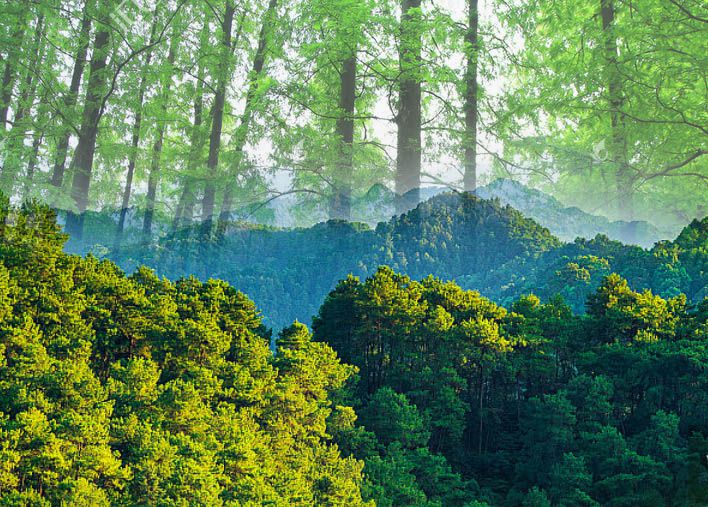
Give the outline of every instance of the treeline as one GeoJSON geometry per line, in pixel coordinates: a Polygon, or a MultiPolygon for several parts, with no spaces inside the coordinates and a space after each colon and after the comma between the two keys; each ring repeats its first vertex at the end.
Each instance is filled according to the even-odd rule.
{"type": "Polygon", "coordinates": [[[270,338],[252,302],[225,282],[202,283],[191,277],[171,283],[142,268],[127,278],[112,262],[66,255],[61,251],[65,240],[48,209],[34,206],[11,212],[4,206],[0,219],[0,503],[6,506],[91,505],[365,505],[361,498],[362,464],[351,457],[343,457],[329,435],[352,409],[334,402],[334,394],[354,372],[354,367],[342,364],[329,346],[311,341],[307,331],[295,326],[281,334],[275,356],[270,348],[270,338]]]}
{"type": "Polygon", "coordinates": [[[65,227],[75,237],[82,236],[85,210],[119,210],[113,234],[120,244],[130,209],[138,209],[142,236],[195,221],[203,223],[202,236],[224,232],[235,210],[256,208],[279,195],[299,195],[303,209],[324,208],[331,218],[350,219],[352,201],[378,183],[395,188],[398,213],[416,205],[420,186],[440,178],[463,191],[478,188],[478,165],[508,176],[526,175],[573,203],[599,209],[616,218],[685,223],[705,214],[706,152],[704,6],[696,0],[678,2],[603,0],[453,2],[447,9],[429,0],[317,0],[279,1],[129,0],[16,0],[0,6],[0,190],[18,201],[32,197],[69,212],[65,227]]]}
{"type": "Polygon", "coordinates": [[[70,243],[70,250],[82,253],[89,251],[109,258],[130,273],[143,264],[174,280],[191,273],[204,280],[210,277],[226,280],[246,293],[264,312],[267,324],[280,329],[296,319],[308,323],[336,282],[350,273],[363,277],[371,276],[380,265],[387,265],[417,280],[431,275],[454,281],[464,288],[478,290],[500,304],[508,305],[524,294],[535,293],[545,302],[560,294],[577,314],[584,312],[586,297],[599,286],[603,277],[617,272],[638,289],[651,289],[666,298],[684,293],[696,303],[706,296],[706,259],[708,255],[708,219],[692,222],[674,242],[660,242],[649,250],[610,240],[604,236],[563,244],[545,229],[512,208],[468,194],[443,194],[420,204],[417,208],[370,229],[367,225],[332,221],[301,229],[280,229],[240,223],[219,240],[208,242],[202,240],[198,226],[167,235],[155,245],[126,245],[118,251],[112,249],[112,225],[102,214],[87,222],[93,242],[70,243]]]}
{"type": "Polygon", "coordinates": [[[543,305],[533,294],[515,301],[508,310],[454,284],[429,277],[419,283],[383,267],[364,282],[350,276],[329,294],[313,324],[314,339],[330,344],[344,361],[360,368],[356,383],[351,386],[360,425],[334,438],[341,447],[364,461],[367,481],[381,481],[385,487],[371,491],[378,505],[471,505],[484,505],[527,506],[697,506],[706,504],[708,473],[703,455],[708,449],[708,357],[706,353],[708,299],[695,306],[687,305],[684,295],[664,300],[648,291],[635,293],[620,276],[610,274],[587,300],[587,315],[578,318],[560,298],[543,305]]]}
{"type": "Polygon", "coordinates": [[[64,239],[48,207],[28,206],[18,210],[2,207],[0,233],[0,500],[4,505],[276,505],[485,506],[706,505],[708,473],[702,460],[708,450],[707,301],[691,306],[683,295],[668,299],[634,291],[618,275],[610,275],[587,300],[587,315],[579,317],[559,298],[543,304],[534,296],[522,297],[506,309],[473,292],[429,276],[419,283],[384,267],[362,282],[352,276],[341,281],[322,306],[310,332],[298,322],[280,332],[274,353],[269,346],[270,336],[252,302],[226,283],[185,278],[172,283],[143,268],[126,277],[112,262],[63,254],[64,239]]]}

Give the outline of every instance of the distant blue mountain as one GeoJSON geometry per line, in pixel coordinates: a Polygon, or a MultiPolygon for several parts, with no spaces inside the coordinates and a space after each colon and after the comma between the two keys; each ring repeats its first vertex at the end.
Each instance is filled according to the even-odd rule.
{"type": "Polygon", "coordinates": [[[498,199],[503,204],[507,204],[546,227],[557,237],[565,241],[572,241],[578,237],[589,239],[593,238],[598,234],[603,234],[612,239],[649,248],[654,245],[657,241],[671,239],[670,235],[663,234],[653,225],[644,221],[629,222],[625,221],[611,221],[604,217],[590,214],[576,207],[567,207],[553,197],[541,191],[528,187],[511,179],[498,179],[488,185],[477,189],[477,196],[486,199],[498,199]]]}
{"type": "MultiPolygon", "coordinates": [[[[629,222],[625,221],[610,221],[606,217],[590,214],[576,207],[567,207],[555,198],[541,191],[526,186],[516,181],[508,179],[498,179],[478,189],[476,194],[483,199],[498,199],[501,204],[509,205],[548,229],[557,237],[565,241],[572,241],[579,237],[592,240],[597,234],[602,234],[612,239],[649,248],[660,240],[672,239],[676,233],[663,233],[650,223],[642,221],[629,222]]],[[[382,185],[377,185],[372,187],[368,193],[354,203],[354,220],[366,222],[371,225],[388,220],[394,215],[394,192],[382,185]]],[[[421,188],[420,193],[422,202],[450,189],[440,186],[421,188]]]]}

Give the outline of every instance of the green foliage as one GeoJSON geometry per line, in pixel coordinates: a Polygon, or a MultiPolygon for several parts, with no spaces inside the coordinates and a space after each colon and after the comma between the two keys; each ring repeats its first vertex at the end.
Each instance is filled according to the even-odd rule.
{"type": "MultiPolygon", "coordinates": [[[[270,335],[251,301],[224,281],[185,278],[171,282],[142,267],[127,277],[112,262],[62,253],[64,239],[48,209],[29,204],[18,210],[5,208],[0,247],[0,502],[9,505],[260,505],[547,506],[703,505],[704,499],[708,393],[706,341],[708,300],[694,306],[683,296],[664,298],[649,291],[637,292],[620,275],[608,274],[586,300],[587,313],[576,316],[559,296],[545,302],[532,294],[519,298],[506,309],[474,292],[430,276],[418,282],[385,266],[362,281],[352,275],[342,280],[326,298],[310,330],[297,321],[280,332],[271,351],[270,335]]],[[[693,225],[680,241],[689,249],[700,242],[693,225]]]]}
{"type": "MultiPolygon", "coordinates": [[[[479,290],[494,301],[509,306],[524,294],[535,293],[546,303],[559,294],[576,313],[584,312],[586,300],[611,272],[617,273],[638,289],[651,289],[654,294],[666,298],[685,294],[690,302],[699,302],[705,295],[707,218],[690,224],[675,242],[661,242],[649,251],[610,240],[604,236],[562,244],[545,229],[510,208],[466,194],[446,194],[437,196],[413,210],[371,230],[364,224],[330,221],[305,229],[280,229],[244,224],[234,229],[218,242],[203,243],[197,230],[181,231],[150,247],[142,244],[102,253],[130,272],[145,264],[173,281],[190,272],[205,280],[211,277],[226,280],[246,293],[263,309],[265,322],[279,329],[296,320],[308,323],[337,281],[351,273],[361,277],[371,276],[380,265],[388,265],[414,279],[422,279],[431,274],[443,279],[454,279],[462,288],[479,290]]],[[[112,228],[93,238],[98,244],[112,245],[112,228]]],[[[72,251],[92,251],[88,244],[69,244],[72,251]]]]}
{"type": "Polygon", "coordinates": [[[373,394],[368,401],[366,407],[361,413],[361,422],[368,430],[373,431],[380,443],[386,446],[394,442],[400,443],[404,448],[415,449],[426,445],[430,436],[425,428],[426,424],[416,407],[409,402],[405,395],[399,394],[387,387],[382,387],[373,394]]]}
{"type": "Polygon", "coordinates": [[[276,356],[269,350],[269,337],[252,302],[224,282],[184,279],[171,283],[142,268],[128,278],[113,264],[90,257],[83,259],[61,253],[63,239],[46,207],[27,206],[11,213],[13,224],[6,220],[0,239],[0,433],[1,437],[0,503],[11,505],[235,505],[247,504],[304,505],[361,505],[362,462],[341,455],[328,432],[333,396],[353,374],[355,368],[342,364],[329,346],[311,341],[308,330],[298,323],[282,333],[276,356]]]}
{"type": "MultiPolygon", "coordinates": [[[[705,305],[687,306],[684,296],[666,300],[649,292],[634,292],[620,276],[608,275],[587,301],[588,313],[577,316],[559,298],[544,304],[534,295],[517,300],[508,311],[475,293],[430,277],[418,283],[384,266],[363,282],[349,276],[329,294],[313,323],[314,339],[329,343],[343,358],[360,369],[356,384],[349,386],[364,431],[373,432],[378,445],[349,446],[349,452],[363,460],[366,480],[364,495],[382,505],[427,505],[441,500],[443,505],[463,505],[456,498],[499,505],[577,506],[690,504],[699,498],[703,475],[697,450],[708,429],[706,403],[705,305]],[[442,491],[429,487],[444,483],[442,491]]],[[[343,442],[355,432],[338,434],[343,442]]],[[[353,442],[363,442],[360,431],[353,442]]]]}
{"type": "Polygon", "coordinates": [[[705,133],[706,111],[692,106],[706,91],[699,83],[705,75],[704,16],[695,14],[703,10],[698,2],[668,2],[653,0],[631,3],[615,0],[566,0],[554,1],[532,0],[504,2],[500,13],[505,25],[522,40],[510,73],[506,101],[509,112],[504,133],[507,155],[530,165],[529,174],[564,199],[586,208],[604,208],[606,214],[627,220],[645,219],[660,225],[687,222],[686,216],[702,218],[705,212],[706,144],[705,133]],[[523,135],[517,135],[519,123],[527,129],[523,135]]]}

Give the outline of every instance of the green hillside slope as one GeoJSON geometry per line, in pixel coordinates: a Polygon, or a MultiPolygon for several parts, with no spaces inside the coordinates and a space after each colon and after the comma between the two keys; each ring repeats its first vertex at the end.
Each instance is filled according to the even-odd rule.
{"type": "MultiPolygon", "coordinates": [[[[507,303],[528,292],[536,292],[545,300],[557,294],[563,295],[576,312],[583,312],[585,297],[596,288],[604,275],[616,271],[638,289],[648,288],[667,298],[683,292],[692,300],[698,300],[705,292],[705,250],[684,241],[659,243],[651,250],[625,245],[604,237],[564,244],[535,222],[508,206],[466,194],[441,194],[421,204],[414,210],[371,229],[366,225],[332,221],[301,229],[282,229],[236,223],[224,238],[217,241],[202,241],[197,229],[183,230],[152,245],[138,243],[115,252],[98,249],[129,272],[144,264],[173,280],[191,273],[204,280],[212,277],[226,280],[240,288],[264,310],[267,324],[279,328],[297,319],[307,323],[337,281],[349,273],[366,277],[385,264],[416,279],[430,275],[455,280],[467,289],[478,289],[498,302],[507,303]]],[[[706,241],[705,219],[688,227],[694,242],[706,241]]],[[[87,244],[73,246],[78,252],[86,251],[87,244]]]]}

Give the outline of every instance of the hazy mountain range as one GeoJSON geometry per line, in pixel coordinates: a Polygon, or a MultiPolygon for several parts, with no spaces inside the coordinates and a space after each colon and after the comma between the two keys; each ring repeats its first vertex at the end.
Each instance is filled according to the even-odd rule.
{"type": "MultiPolygon", "coordinates": [[[[658,241],[670,239],[676,236],[679,230],[661,231],[652,224],[644,221],[629,222],[623,221],[611,221],[605,217],[586,212],[576,207],[568,207],[553,197],[539,190],[528,187],[516,181],[508,179],[499,179],[479,188],[475,194],[485,199],[497,199],[503,204],[508,204],[550,230],[555,236],[565,241],[571,241],[578,237],[590,239],[599,234],[604,234],[610,238],[648,248],[658,241]]],[[[395,194],[384,185],[375,185],[362,197],[353,202],[353,220],[367,223],[373,227],[378,223],[388,221],[395,213],[394,200],[395,194]]],[[[261,223],[283,227],[292,227],[326,220],[326,214],[324,210],[314,212],[306,217],[299,216],[297,210],[297,196],[288,195],[270,202],[267,207],[271,211],[261,223]]],[[[447,187],[437,186],[421,188],[421,202],[441,193],[450,191],[447,187]]],[[[246,219],[249,213],[234,214],[235,219],[246,219]]]]}
{"type": "MultiPolygon", "coordinates": [[[[384,264],[418,280],[429,275],[455,281],[466,289],[474,289],[502,304],[506,304],[531,291],[546,299],[560,294],[576,312],[583,312],[586,296],[596,289],[604,276],[616,271],[638,289],[649,289],[666,297],[684,293],[693,301],[705,296],[706,274],[705,260],[708,249],[708,219],[690,224],[675,242],[661,241],[651,249],[628,245],[602,234],[590,239],[578,238],[571,242],[563,242],[540,223],[497,199],[485,199],[469,194],[443,193],[426,200],[411,211],[371,227],[362,222],[326,221],[310,227],[281,228],[244,222],[234,222],[224,237],[205,241],[198,226],[163,235],[156,243],[127,242],[117,251],[112,248],[113,220],[100,214],[87,217],[86,231],[92,233],[81,243],[71,242],[68,250],[79,253],[92,252],[115,261],[129,273],[144,264],[171,279],[194,275],[201,279],[216,278],[226,280],[252,298],[267,317],[267,323],[277,328],[296,320],[308,322],[336,282],[349,274],[366,278],[384,264]]],[[[589,236],[592,222],[611,229],[611,223],[575,210],[564,214],[562,210],[547,214],[568,230],[581,223],[589,236]],[[573,223],[566,216],[581,217],[573,223]]],[[[534,202],[539,211],[539,200],[524,199],[527,204],[534,202]]],[[[524,189],[501,182],[498,186],[524,189]]],[[[543,193],[521,194],[541,198],[543,193]]]]}

